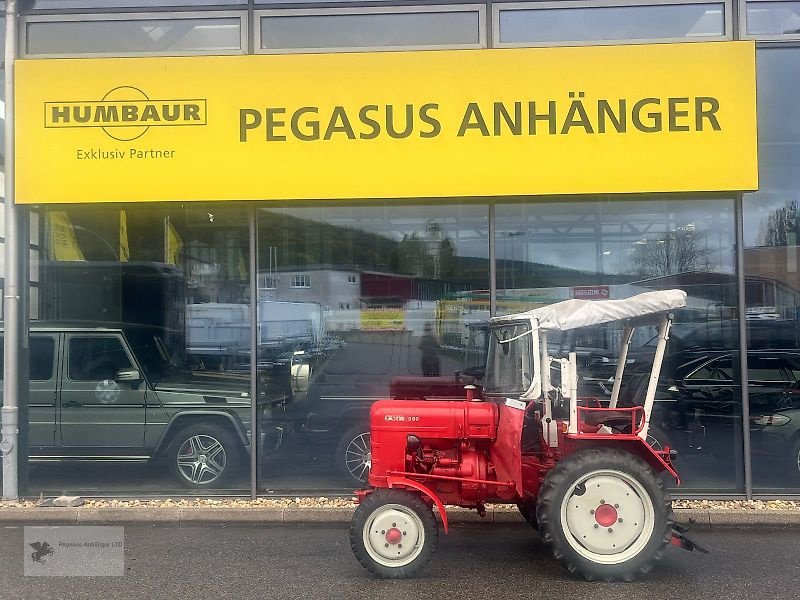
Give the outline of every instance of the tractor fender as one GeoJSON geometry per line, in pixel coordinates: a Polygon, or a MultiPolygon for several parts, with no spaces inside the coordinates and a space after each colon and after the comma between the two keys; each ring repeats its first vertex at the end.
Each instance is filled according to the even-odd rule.
{"type": "Polygon", "coordinates": [[[406,487],[414,489],[420,492],[429,498],[437,508],[442,519],[443,527],[446,535],[448,532],[448,520],[445,508],[443,503],[433,491],[423,484],[404,477],[388,476],[386,480],[389,488],[402,487],[406,487]]]}
{"type": "Polygon", "coordinates": [[[615,448],[627,451],[643,459],[658,473],[665,471],[675,479],[676,485],[680,485],[680,478],[672,465],[666,460],[640,437],[628,434],[617,434],[612,436],[598,436],[590,438],[584,435],[578,437],[568,436],[574,444],[576,450],[591,447],[604,447],[615,448]]]}

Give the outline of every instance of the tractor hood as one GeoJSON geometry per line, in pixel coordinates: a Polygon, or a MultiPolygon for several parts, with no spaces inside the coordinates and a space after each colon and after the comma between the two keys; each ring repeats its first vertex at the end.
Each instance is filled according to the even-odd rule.
{"type": "Polygon", "coordinates": [[[655,314],[668,312],[686,306],[686,292],[676,289],[671,290],[647,292],[624,299],[616,300],[591,300],[571,299],[521,313],[491,318],[491,325],[499,325],[505,322],[530,320],[533,328],[538,328],[545,331],[562,331],[617,321],[640,318],[655,314]]]}

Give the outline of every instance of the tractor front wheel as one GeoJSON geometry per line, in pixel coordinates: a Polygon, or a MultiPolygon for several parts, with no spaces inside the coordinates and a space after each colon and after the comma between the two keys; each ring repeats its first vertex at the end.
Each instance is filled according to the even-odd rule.
{"type": "Polygon", "coordinates": [[[358,561],[370,572],[382,578],[405,578],[413,576],[430,561],[438,543],[438,525],[431,508],[415,493],[402,490],[391,490],[381,489],[369,494],[358,507],[351,522],[350,533],[351,546],[358,561]]]}
{"type": "Polygon", "coordinates": [[[662,481],[645,461],[627,452],[613,449],[597,448],[579,451],[562,460],[549,472],[541,489],[536,512],[540,533],[555,557],[571,571],[589,580],[630,581],[650,570],[654,561],[660,558],[672,535],[672,518],[671,501],[662,481]]]}

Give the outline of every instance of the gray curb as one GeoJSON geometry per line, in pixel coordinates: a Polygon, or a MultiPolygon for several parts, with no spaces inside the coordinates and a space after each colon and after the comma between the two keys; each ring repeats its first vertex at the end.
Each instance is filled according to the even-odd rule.
{"type": "MultiPolygon", "coordinates": [[[[255,507],[249,508],[205,507],[147,507],[101,508],[89,507],[67,508],[27,508],[1,507],[0,512],[0,523],[11,524],[107,525],[114,524],[138,524],[182,526],[262,524],[316,524],[321,523],[344,524],[350,521],[355,508],[297,507],[255,507]]],[[[676,521],[684,523],[694,520],[698,528],[749,527],[800,527],[800,511],[781,510],[723,509],[675,509],[676,521]]],[[[448,510],[449,523],[455,527],[473,523],[490,523],[525,524],[515,507],[489,506],[486,518],[480,518],[475,511],[456,509],[448,510]]]]}

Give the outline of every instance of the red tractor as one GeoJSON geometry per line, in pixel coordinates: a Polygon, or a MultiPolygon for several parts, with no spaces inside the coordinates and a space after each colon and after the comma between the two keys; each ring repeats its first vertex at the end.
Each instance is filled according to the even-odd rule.
{"type": "Polygon", "coordinates": [[[356,492],[359,504],[350,527],[351,548],[363,566],[379,577],[398,578],[413,576],[431,559],[438,542],[438,524],[432,509],[437,508],[445,533],[449,530],[446,505],[473,508],[484,516],[486,503],[514,503],[566,568],[590,580],[627,581],[647,572],[669,543],[689,549],[700,548],[685,537],[684,530],[673,522],[672,504],[661,477],[664,471],[680,483],[672,464],[674,450],[653,448],[646,442],[650,417],[674,309],[686,306],[686,292],[673,290],[644,293],[628,299],[603,301],[569,300],[519,314],[492,318],[487,364],[480,399],[468,385],[464,401],[383,400],[371,408],[371,469],[368,488],[356,492]],[[547,334],[601,324],[619,320],[625,326],[611,400],[577,398],[578,377],[575,353],[563,360],[548,355],[547,334]],[[627,407],[618,406],[622,377],[634,328],[645,325],[658,327],[658,341],[645,397],[627,407]]]}

